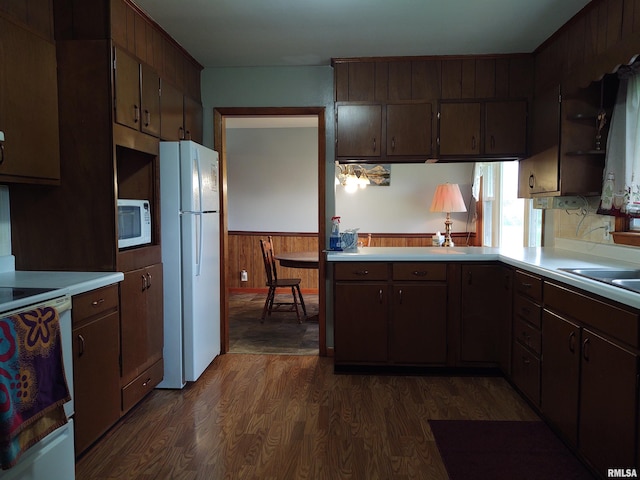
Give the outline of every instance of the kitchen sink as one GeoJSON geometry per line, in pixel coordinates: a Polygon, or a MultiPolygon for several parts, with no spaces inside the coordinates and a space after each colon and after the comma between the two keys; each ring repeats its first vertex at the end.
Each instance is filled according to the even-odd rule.
{"type": "Polygon", "coordinates": [[[633,279],[614,279],[611,283],[615,285],[635,291],[640,293],[640,278],[635,278],[633,279]]]}
{"type": "Polygon", "coordinates": [[[636,270],[618,269],[611,269],[590,268],[586,269],[566,269],[566,271],[579,275],[594,279],[640,279],[640,269],[636,270]]]}
{"type": "Polygon", "coordinates": [[[599,281],[640,293],[640,269],[616,269],[594,268],[575,269],[569,268],[559,269],[561,270],[594,280],[599,281]]]}

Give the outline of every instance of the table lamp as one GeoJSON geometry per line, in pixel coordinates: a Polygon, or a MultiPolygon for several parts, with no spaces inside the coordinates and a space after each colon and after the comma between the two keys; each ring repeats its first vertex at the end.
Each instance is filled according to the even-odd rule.
{"type": "Polygon", "coordinates": [[[451,228],[452,222],[450,216],[450,212],[466,212],[467,210],[458,185],[447,183],[438,185],[435,192],[430,209],[431,212],[446,212],[445,229],[445,238],[444,247],[453,247],[454,243],[451,238],[451,228]]]}

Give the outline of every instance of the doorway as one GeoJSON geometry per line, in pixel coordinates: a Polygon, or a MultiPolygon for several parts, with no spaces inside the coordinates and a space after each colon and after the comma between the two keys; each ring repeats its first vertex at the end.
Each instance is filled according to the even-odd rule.
{"type": "Polygon", "coordinates": [[[321,356],[327,356],[326,337],[325,308],[326,291],[324,279],[326,266],[322,256],[325,234],[325,160],[326,154],[325,107],[262,107],[250,108],[240,107],[238,108],[220,108],[214,109],[214,147],[220,154],[220,180],[222,193],[221,214],[221,240],[222,266],[223,272],[221,282],[221,312],[222,316],[221,325],[222,352],[226,353],[230,351],[229,332],[230,291],[231,277],[235,272],[230,271],[229,264],[230,253],[229,238],[228,196],[227,179],[228,172],[227,155],[227,122],[237,118],[298,117],[313,117],[317,119],[317,175],[318,209],[316,218],[317,224],[317,245],[319,258],[318,281],[318,351],[321,356]]]}

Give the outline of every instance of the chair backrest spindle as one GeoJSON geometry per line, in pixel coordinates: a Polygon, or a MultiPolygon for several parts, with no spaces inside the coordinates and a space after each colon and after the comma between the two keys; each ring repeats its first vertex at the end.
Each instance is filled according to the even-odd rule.
{"type": "Polygon", "coordinates": [[[265,271],[267,279],[267,284],[277,282],[277,271],[275,258],[274,254],[273,249],[272,237],[270,235],[267,240],[260,239],[260,243],[265,267],[265,271]]]}

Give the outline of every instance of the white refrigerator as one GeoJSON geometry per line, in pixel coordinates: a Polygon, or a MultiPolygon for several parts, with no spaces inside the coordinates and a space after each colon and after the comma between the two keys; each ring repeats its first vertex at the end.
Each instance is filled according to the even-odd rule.
{"type": "Polygon", "coordinates": [[[218,167],[218,153],[192,141],[160,142],[160,183],[162,258],[164,273],[164,378],[157,388],[181,389],[188,382],[195,382],[220,351],[220,249],[218,167]]]}

